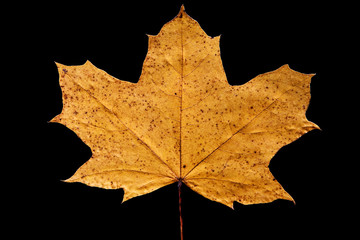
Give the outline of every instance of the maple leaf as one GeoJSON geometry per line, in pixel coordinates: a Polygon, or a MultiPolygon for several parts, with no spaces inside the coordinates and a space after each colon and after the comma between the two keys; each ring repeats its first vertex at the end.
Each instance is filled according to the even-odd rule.
{"type": "Polygon", "coordinates": [[[88,61],[82,66],[67,66],[57,63],[62,91],[63,111],[50,122],[59,122],[72,130],[92,149],[92,157],[75,172],[66,182],[79,182],[92,186],[108,189],[124,189],[124,201],[150,192],[175,182],[183,183],[196,192],[207,198],[233,208],[234,200],[243,204],[269,203],[277,199],[293,200],[269,171],[270,160],[280,148],[292,142],[311,130],[320,128],[315,124],[308,121],[305,114],[310,100],[310,84],[313,74],[303,74],[290,69],[287,64],[274,71],[260,75],[242,86],[229,86],[221,61],[219,45],[220,37],[209,37],[201,28],[197,22],[187,15],[183,6],[178,15],[171,21],[164,25],[158,35],[149,37],[149,48],[138,84],[118,80],[93,65],[88,61]]]}

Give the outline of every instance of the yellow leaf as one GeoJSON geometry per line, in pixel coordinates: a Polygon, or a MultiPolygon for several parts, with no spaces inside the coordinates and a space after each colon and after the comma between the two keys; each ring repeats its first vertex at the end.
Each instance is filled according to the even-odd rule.
{"type": "Polygon", "coordinates": [[[149,37],[149,48],[143,67],[139,82],[135,84],[117,79],[97,68],[88,61],[82,66],[67,66],[57,63],[63,95],[63,111],[51,121],[58,122],[74,131],[92,150],[92,157],[66,182],[80,182],[92,186],[109,189],[125,189],[124,201],[153,191],[174,182],[184,183],[193,190],[207,198],[232,207],[234,201],[246,204],[267,203],[279,199],[293,200],[272,175],[268,167],[271,159],[279,149],[297,139],[308,131],[320,128],[308,120],[305,115],[310,99],[310,82],[313,75],[296,72],[285,65],[274,71],[260,75],[242,86],[229,86],[221,61],[219,45],[220,37],[209,37],[201,28],[197,22],[187,15],[182,6],[178,15],[171,21],[164,25],[158,35],[149,37]]]}

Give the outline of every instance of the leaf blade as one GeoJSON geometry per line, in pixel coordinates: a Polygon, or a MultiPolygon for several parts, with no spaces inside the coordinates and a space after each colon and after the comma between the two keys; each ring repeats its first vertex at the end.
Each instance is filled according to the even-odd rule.
{"type": "Polygon", "coordinates": [[[164,26],[157,36],[149,36],[149,49],[143,67],[139,82],[135,84],[116,79],[88,62],[81,66],[68,66],[57,64],[63,93],[63,111],[51,121],[63,124],[74,131],[92,150],[92,158],[78,169],[68,182],[80,181],[90,186],[106,188],[125,188],[125,200],[148,193],[173,182],[182,181],[195,191],[208,198],[232,207],[233,201],[249,204],[269,202],[280,198],[294,201],[275,179],[268,168],[271,159],[280,148],[290,143],[312,129],[320,129],[317,125],[307,120],[305,115],[310,99],[310,83],[312,75],[304,74],[291,70],[287,64],[274,71],[260,75],[242,86],[230,86],[227,81],[220,56],[219,37],[212,38],[207,35],[196,21],[186,14],[182,6],[178,15],[164,26]]]}

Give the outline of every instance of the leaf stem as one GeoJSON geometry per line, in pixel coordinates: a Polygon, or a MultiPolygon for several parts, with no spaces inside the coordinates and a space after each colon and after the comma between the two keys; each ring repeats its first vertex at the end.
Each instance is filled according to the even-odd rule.
{"type": "Polygon", "coordinates": [[[182,211],[181,207],[182,203],[181,192],[182,181],[180,178],[178,182],[178,186],[179,202],[179,208],[180,224],[180,228],[181,240],[183,240],[183,226],[182,211]]]}

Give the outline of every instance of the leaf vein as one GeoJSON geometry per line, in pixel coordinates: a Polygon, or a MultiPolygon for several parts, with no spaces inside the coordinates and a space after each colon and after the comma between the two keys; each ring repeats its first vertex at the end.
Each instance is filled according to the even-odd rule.
{"type": "Polygon", "coordinates": [[[184,78],[188,77],[190,75],[198,68],[199,68],[199,67],[209,55],[208,53],[200,62],[197,66],[195,66],[193,70],[184,76],[182,77],[184,78]]]}
{"type": "Polygon", "coordinates": [[[116,169],[112,170],[108,170],[100,172],[90,174],[86,175],[76,178],[70,180],[71,182],[76,181],[79,179],[81,179],[92,176],[104,174],[115,172],[129,172],[145,174],[155,175],[159,176],[173,179],[173,178],[166,175],[165,175],[158,173],[146,172],[137,170],[125,169],[116,169]]]}

